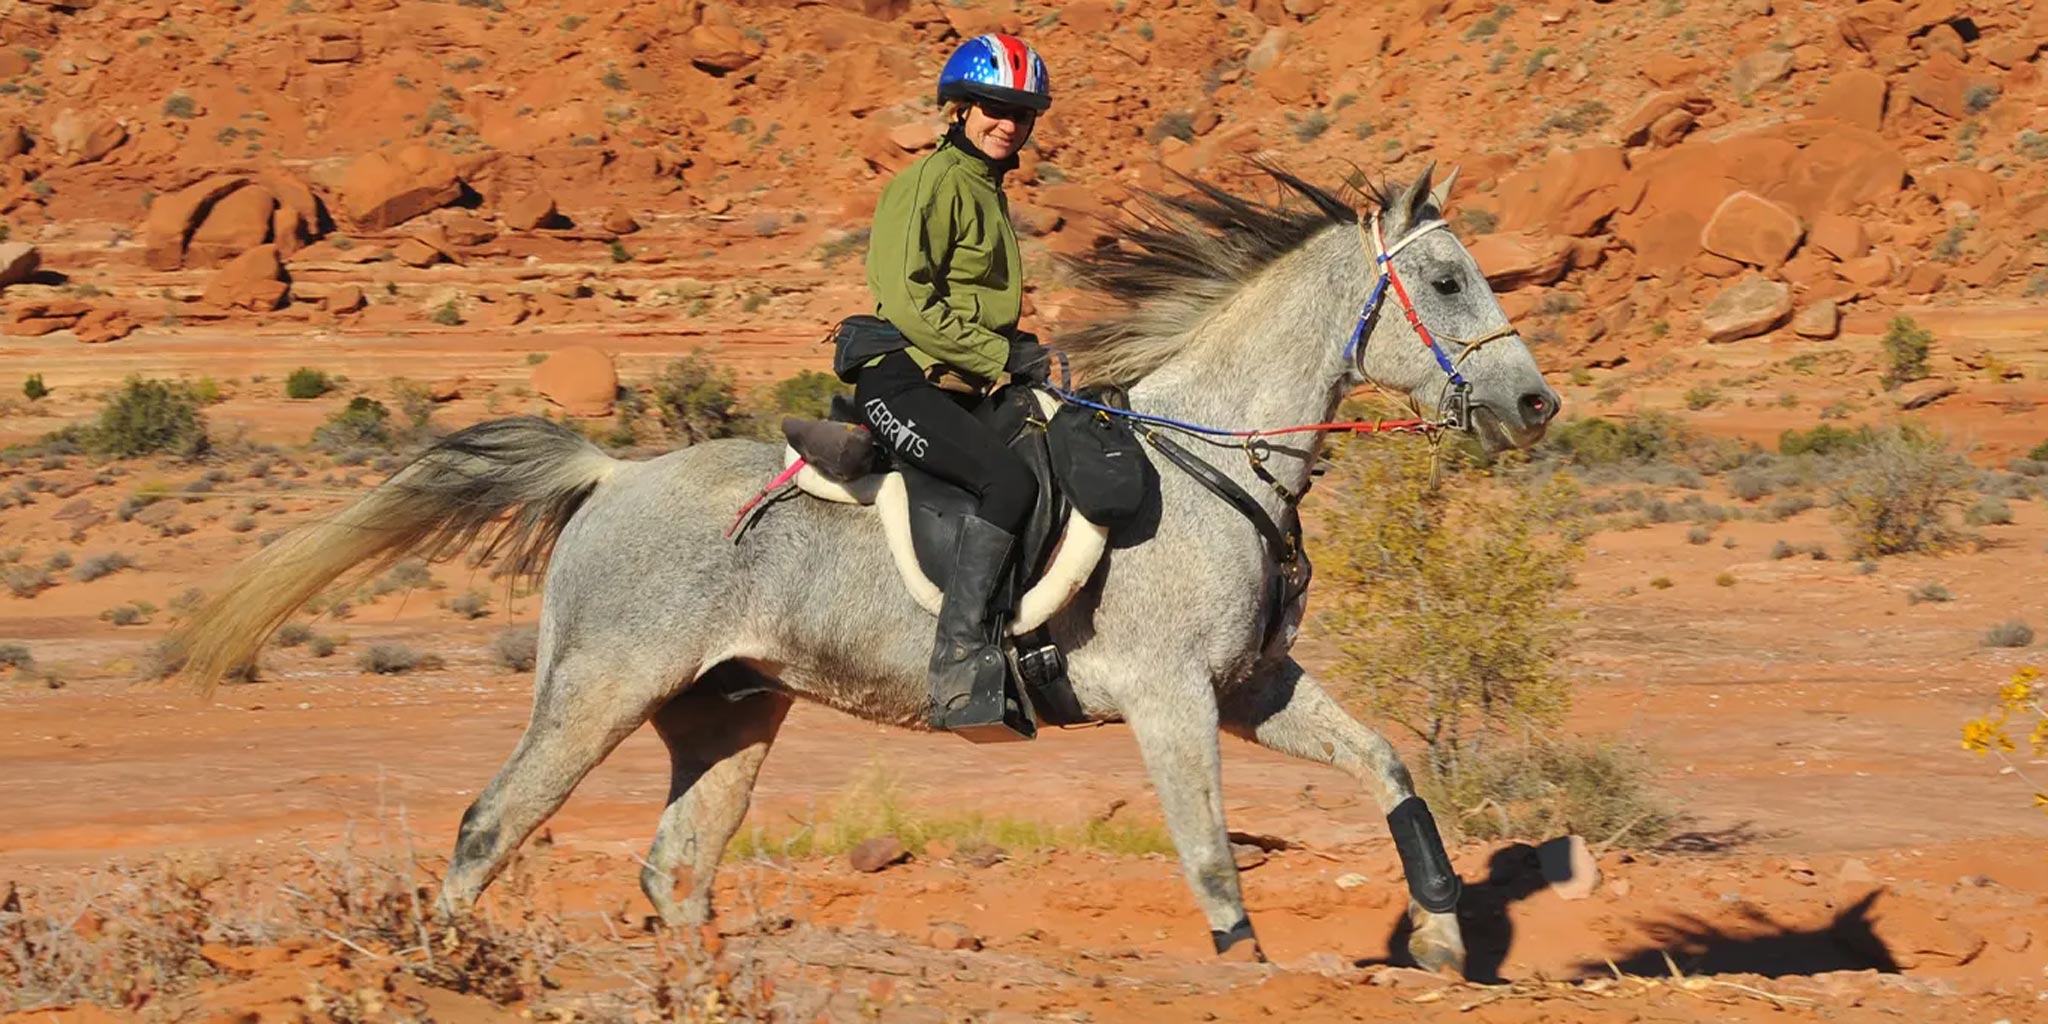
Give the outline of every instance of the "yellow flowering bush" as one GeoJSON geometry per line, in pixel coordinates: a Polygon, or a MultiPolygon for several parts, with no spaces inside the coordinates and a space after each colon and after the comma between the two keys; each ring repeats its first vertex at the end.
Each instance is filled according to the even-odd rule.
{"type": "Polygon", "coordinates": [[[2048,696],[2048,687],[2041,686],[2042,672],[2038,667],[2029,665],[2016,669],[2010,681],[1999,689],[1999,706],[1995,713],[1967,721],[1962,728],[1962,748],[1980,756],[1995,755],[2033,790],[2033,806],[2048,813],[2048,792],[2007,755],[2018,750],[2013,730],[2026,729],[2025,741],[2036,758],[2048,753],[2048,711],[2043,702],[2048,696]]]}

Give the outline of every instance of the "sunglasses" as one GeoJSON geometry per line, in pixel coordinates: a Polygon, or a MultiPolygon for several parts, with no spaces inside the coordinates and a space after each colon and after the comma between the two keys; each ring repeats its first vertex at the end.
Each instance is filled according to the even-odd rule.
{"type": "Polygon", "coordinates": [[[978,101],[976,105],[986,115],[992,119],[1028,123],[1034,120],[1039,115],[1036,110],[1024,106],[984,101],[978,101]]]}

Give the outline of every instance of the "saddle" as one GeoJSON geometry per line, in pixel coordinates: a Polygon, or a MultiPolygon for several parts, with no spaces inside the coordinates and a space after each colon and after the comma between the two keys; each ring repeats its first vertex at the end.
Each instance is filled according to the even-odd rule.
{"type": "MultiPolygon", "coordinates": [[[[1065,682],[1063,659],[1042,628],[1088,582],[1107,546],[1109,526],[1088,521],[1069,502],[1047,444],[1046,426],[1056,406],[1050,395],[1014,383],[997,390],[973,413],[1026,462],[1038,484],[1035,506],[1017,535],[1018,553],[995,601],[1008,612],[1011,662],[1037,719],[1053,724],[1076,724],[1085,719],[1065,682]]],[[[797,488],[822,500],[876,507],[903,583],[920,605],[936,616],[952,567],[949,561],[961,519],[977,508],[971,493],[889,456],[872,442],[851,399],[835,397],[828,420],[785,420],[785,470],[803,460],[793,479],[797,488]]]]}

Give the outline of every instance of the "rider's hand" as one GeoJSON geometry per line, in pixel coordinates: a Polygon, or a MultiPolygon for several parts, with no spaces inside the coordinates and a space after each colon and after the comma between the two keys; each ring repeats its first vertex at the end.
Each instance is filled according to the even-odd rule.
{"type": "Polygon", "coordinates": [[[1035,334],[1027,332],[1017,332],[1012,338],[1005,369],[1012,379],[1036,386],[1042,386],[1049,383],[1050,363],[1049,352],[1038,340],[1035,334]]]}

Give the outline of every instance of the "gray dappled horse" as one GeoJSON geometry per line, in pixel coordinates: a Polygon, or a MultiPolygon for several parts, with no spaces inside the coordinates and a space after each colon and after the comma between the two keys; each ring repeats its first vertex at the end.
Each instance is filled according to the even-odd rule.
{"type": "MultiPolygon", "coordinates": [[[[874,510],[802,498],[775,505],[735,543],[723,535],[737,508],[784,465],[782,446],[738,438],[704,443],[642,461],[616,461],[569,428],[524,416],[481,423],[441,440],[351,506],[265,547],[173,638],[174,654],[204,689],[252,660],[267,636],[307,600],[353,568],[374,572],[408,555],[441,560],[480,540],[516,574],[546,573],[531,721],[509,759],[465,814],[438,908],[465,913],[519,845],[624,738],[651,720],[672,755],[672,788],[641,877],[646,896],[671,925],[708,920],[714,875],[785,715],[799,697],[901,728],[925,728],[931,619],[900,583],[874,510]],[[676,869],[691,867],[687,895],[678,901],[676,869]]],[[[1558,405],[1472,258],[1440,220],[1448,180],[1432,191],[1430,177],[1376,192],[1367,215],[1276,170],[1268,173],[1310,203],[1289,210],[1198,185],[1191,198],[1152,198],[1123,228],[1123,245],[1079,260],[1076,267],[1126,310],[1060,340],[1080,380],[1126,384],[1132,409],[1212,426],[1263,429],[1328,422],[1346,392],[1368,381],[1438,411],[1450,392],[1446,370],[1413,328],[1417,318],[1449,348],[1469,385],[1467,426],[1491,449],[1534,444],[1558,405]],[[1401,284],[1355,340],[1385,250],[1401,284]]],[[[1410,883],[1411,955],[1427,967],[1459,966],[1464,952],[1454,908],[1457,883],[1406,769],[1385,738],[1351,718],[1287,652],[1303,604],[1268,608],[1277,559],[1238,510],[1162,461],[1155,506],[1141,535],[1115,537],[1089,587],[1048,622],[1080,705],[1093,720],[1126,722],[1139,745],[1190,886],[1222,955],[1262,959],[1245,913],[1224,820],[1218,730],[1352,773],[1388,814],[1410,883]],[[1284,619],[1278,643],[1265,643],[1270,618],[1284,619]]],[[[1313,440],[1275,446],[1263,467],[1294,496],[1306,489],[1316,453],[1313,440]]],[[[1229,450],[1212,462],[1277,518],[1292,515],[1279,491],[1229,450]]]]}

